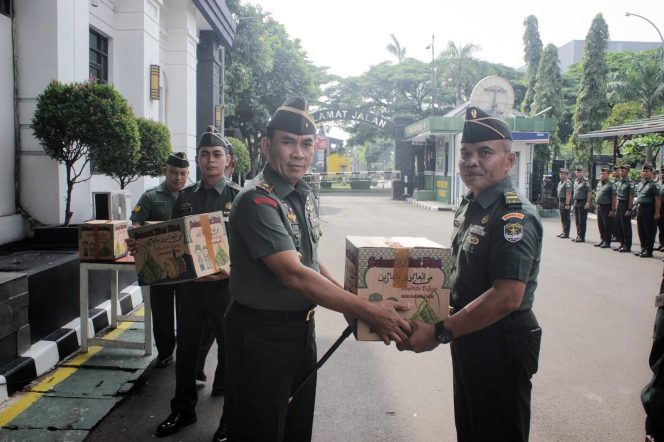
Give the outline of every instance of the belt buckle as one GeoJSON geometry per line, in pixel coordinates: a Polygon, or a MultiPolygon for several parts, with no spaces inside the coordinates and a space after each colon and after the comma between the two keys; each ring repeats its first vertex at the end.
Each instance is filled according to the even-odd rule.
{"type": "Polygon", "coordinates": [[[315,313],[315,308],[313,308],[308,311],[306,316],[305,318],[305,322],[308,322],[314,317],[315,313]]]}

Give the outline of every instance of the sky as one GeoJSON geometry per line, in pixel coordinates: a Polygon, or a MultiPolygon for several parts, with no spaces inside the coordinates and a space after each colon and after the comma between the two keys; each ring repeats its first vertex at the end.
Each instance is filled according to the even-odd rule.
{"type": "Polygon", "coordinates": [[[517,68],[523,65],[523,21],[530,14],[538,18],[540,36],[544,46],[551,43],[559,47],[572,40],[584,40],[594,17],[601,12],[608,25],[610,41],[640,41],[661,42],[655,27],[639,17],[625,17],[626,11],[647,17],[664,34],[664,0],[575,0],[548,0],[512,1],[464,0],[453,2],[442,0],[410,0],[406,1],[384,0],[243,0],[249,3],[261,5],[264,11],[270,11],[274,19],[285,25],[290,37],[299,39],[310,60],[317,66],[328,66],[330,73],[346,77],[360,75],[373,65],[395,59],[385,48],[391,41],[390,34],[395,34],[407,56],[427,62],[431,62],[431,49],[425,49],[433,41],[436,56],[446,48],[448,41],[454,41],[457,46],[473,43],[480,46],[476,58],[517,68]]]}

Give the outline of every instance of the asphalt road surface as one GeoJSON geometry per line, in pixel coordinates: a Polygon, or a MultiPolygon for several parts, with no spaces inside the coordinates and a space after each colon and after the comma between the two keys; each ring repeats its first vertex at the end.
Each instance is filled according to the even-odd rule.
{"type": "MultiPolygon", "coordinates": [[[[656,252],[656,258],[644,259],[591,246],[599,239],[595,220],[588,220],[587,242],[579,244],[557,238],[560,228],[558,218],[543,219],[544,235],[542,262],[534,309],[543,329],[539,371],[533,379],[531,441],[627,441],[644,440],[644,414],[639,397],[640,390],[650,378],[648,363],[655,314],[654,299],[661,281],[663,254],[656,252]]],[[[431,352],[419,355],[398,352],[395,347],[376,342],[357,342],[351,336],[319,372],[313,441],[456,441],[453,409],[450,349],[442,346],[431,352]]],[[[334,196],[323,194],[321,205],[324,234],[318,254],[338,279],[343,279],[345,235],[391,236],[423,236],[449,246],[453,216],[452,212],[433,212],[381,196],[334,196]]],[[[143,385],[138,386],[90,435],[90,441],[138,441],[151,439],[154,429],[169,413],[169,401],[174,391],[174,367],[150,370],[143,385]]],[[[209,441],[216,428],[223,399],[210,397],[211,379],[199,389],[198,422],[164,441],[209,441]]],[[[318,351],[321,356],[347,325],[339,314],[320,308],[316,316],[318,351]]],[[[213,374],[215,358],[211,352],[206,365],[208,376],[213,374]]]]}

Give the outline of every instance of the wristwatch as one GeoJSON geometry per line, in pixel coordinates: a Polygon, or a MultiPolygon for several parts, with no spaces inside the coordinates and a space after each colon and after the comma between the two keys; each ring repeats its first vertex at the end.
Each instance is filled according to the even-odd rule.
{"type": "Polygon", "coordinates": [[[435,324],[435,338],[439,343],[446,344],[450,343],[453,339],[453,335],[452,331],[445,326],[444,321],[440,321],[435,324]]]}

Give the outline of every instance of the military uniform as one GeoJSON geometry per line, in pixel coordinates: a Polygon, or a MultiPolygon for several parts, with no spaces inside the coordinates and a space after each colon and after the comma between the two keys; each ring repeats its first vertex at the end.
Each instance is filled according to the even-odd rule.
{"type": "Polygon", "coordinates": [[[627,252],[631,251],[632,241],[632,233],[630,203],[634,193],[632,185],[627,177],[617,181],[616,186],[617,206],[616,221],[619,222],[619,239],[621,242],[621,247],[613,250],[627,252]],[[629,210],[630,213],[626,215],[629,210]]]}
{"type": "Polygon", "coordinates": [[[597,218],[601,241],[601,243],[597,246],[605,248],[610,247],[612,232],[612,217],[609,216],[612,209],[612,202],[614,194],[614,188],[612,183],[607,178],[606,182],[598,181],[595,194],[597,211],[597,218]]]}
{"type": "Polygon", "coordinates": [[[455,215],[452,243],[455,260],[452,269],[451,288],[451,306],[456,312],[486,292],[496,279],[512,279],[524,282],[526,287],[522,303],[518,310],[482,330],[454,339],[451,344],[454,380],[455,418],[459,441],[513,440],[528,440],[530,417],[531,376],[537,371],[541,334],[541,330],[532,309],[539,268],[542,239],[542,226],[535,208],[527,201],[522,201],[512,188],[511,178],[507,176],[502,181],[483,192],[475,199],[472,194],[466,195],[455,215]]]}
{"type": "Polygon", "coordinates": [[[643,180],[637,186],[635,193],[638,199],[637,225],[641,248],[641,252],[651,256],[653,251],[656,231],[656,221],[654,218],[656,206],[655,205],[655,200],[660,197],[660,192],[658,187],[651,179],[643,180]]]}
{"type": "Polygon", "coordinates": [[[649,358],[649,365],[653,373],[652,379],[643,389],[641,393],[641,399],[646,415],[646,419],[645,426],[647,435],[651,435],[655,441],[664,440],[664,395],[664,276],[660,288],[660,293],[656,298],[656,305],[657,309],[653,337],[653,341],[651,351],[649,358]]]}
{"type": "Polygon", "coordinates": [[[580,179],[578,177],[574,182],[574,193],[573,197],[574,201],[574,211],[577,236],[574,240],[577,242],[581,242],[585,241],[585,236],[586,232],[588,209],[584,207],[588,200],[588,194],[592,192],[591,186],[589,181],[585,176],[580,179]]]}
{"type": "MultiPolygon", "coordinates": [[[[150,290],[150,298],[153,321],[153,332],[158,354],[158,361],[169,361],[174,351],[176,342],[175,329],[175,308],[173,304],[177,303],[179,285],[151,285],[150,290]]],[[[134,208],[130,217],[131,221],[143,224],[147,221],[165,221],[171,219],[172,210],[179,192],[171,192],[164,182],[157,186],[145,191],[134,208]]]]}
{"type": "MultiPolygon", "coordinates": [[[[230,300],[229,285],[228,280],[207,282],[189,282],[182,284],[181,300],[178,315],[178,326],[176,360],[176,385],[175,396],[171,402],[171,410],[187,416],[195,415],[195,407],[197,402],[196,375],[198,369],[199,351],[203,334],[209,317],[214,322],[217,342],[219,347],[217,368],[219,372],[219,379],[224,379],[223,324],[223,316],[230,300]]],[[[173,210],[173,218],[216,211],[223,211],[226,220],[234,200],[240,189],[237,185],[228,183],[223,178],[213,188],[206,188],[200,181],[181,190],[173,210]]]]}
{"type": "Polygon", "coordinates": [[[245,189],[238,197],[230,215],[230,248],[232,257],[231,288],[232,303],[226,315],[227,357],[227,420],[230,440],[266,440],[311,441],[316,382],[314,378],[299,391],[297,399],[289,407],[288,399],[294,387],[300,383],[317,363],[312,301],[295,291],[282,285],[260,258],[293,249],[299,252],[302,264],[318,272],[317,246],[321,233],[314,197],[308,185],[301,179],[293,186],[284,181],[268,163],[262,172],[254,181],[245,184],[245,189]]]}
{"type": "Polygon", "coordinates": [[[570,204],[573,190],[572,182],[568,177],[564,180],[561,180],[558,185],[557,194],[559,201],[559,208],[562,227],[562,232],[558,237],[565,238],[569,237],[571,220],[570,214],[572,209],[566,204],[566,193],[570,192],[570,204]]]}

